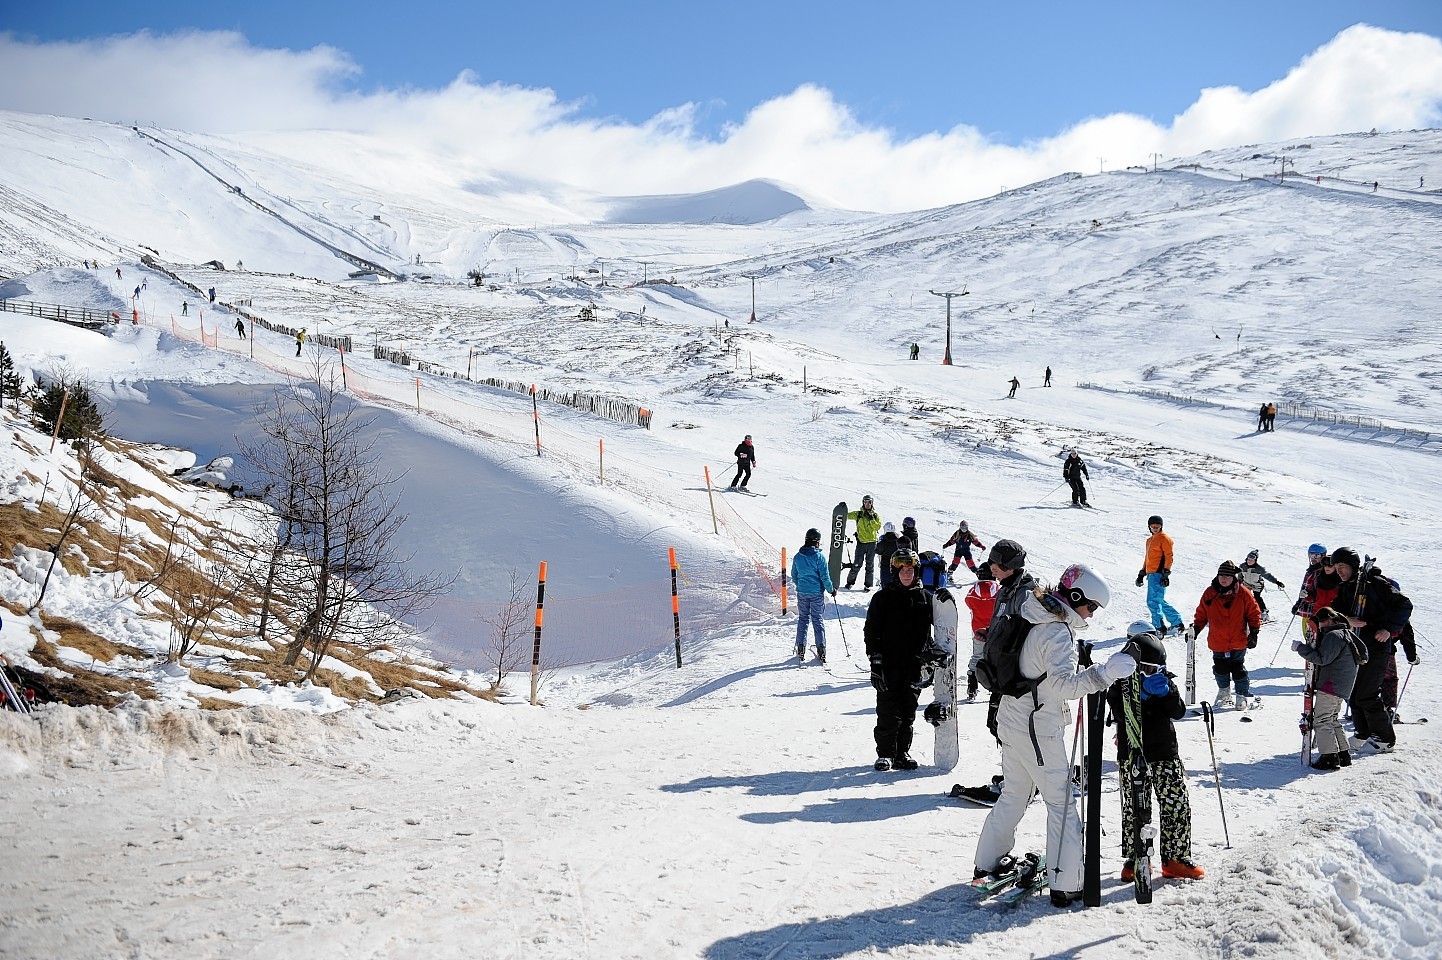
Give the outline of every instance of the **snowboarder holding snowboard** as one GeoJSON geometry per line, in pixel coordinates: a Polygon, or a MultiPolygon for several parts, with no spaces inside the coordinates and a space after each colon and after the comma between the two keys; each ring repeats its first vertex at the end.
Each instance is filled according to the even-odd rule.
{"type": "Polygon", "coordinates": [[[856,522],[855,532],[856,548],[853,564],[847,578],[846,588],[851,590],[854,586],[859,572],[864,563],[865,574],[864,583],[865,589],[870,590],[873,585],[874,575],[873,569],[876,555],[878,535],[882,525],[882,519],[876,511],[871,495],[863,495],[861,510],[848,512],[847,518],[856,522]]]}
{"type": "Polygon", "coordinates": [[[796,593],[798,617],[796,635],[796,655],[801,661],[805,659],[807,628],[809,622],[814,635],[817,658],[823,665],[826,661],[826,639],[823,619],[826,593],[835,598],[835,588],[831,580],[827,560],[820,550],[821,534],[817,528],[806,530],[804,546],[793,558],[791,574],[796,593]]]}
{"type": "Polygon", "coordinates": [[[733,453],[737,461],[737,472],[730,484],[730,489],[741,488],[746,488],[756,461],[754,445],[751,435],[746,435],[733,453]]]}
{"type": "Polygon", "coordinates": [[[1105,664],[1078,671],[1079,654],[1076,633],[1086,628],[1087,620],[1110,601],[1110,590],[1104,579],[1084,564],[1067,566],[1053,591],[1028,593],[1021,602],[1020,615],[1032,624],[1020,652],[1019,673],[1031,683],[1030,696],[1002,696],[997,715],[1004,781],[1000,798],[985,820],[975,852],[975,877],[994,871],[1003,856],[1012,853],[1017,827],[1035,789],[1039,791],[1047,811],[1046,859],[1053,905],[1063,907],[1082,898],[1082,824],[1072,800],[1072,784],[1068,744],[1073,715],[1067,701],[1104,689],[1135,671],[1136,661],[1126,652],[1114,654],[1105,664]]]}
{"type": "Polygon", "coordinates": [[[1199,637],[1204,629],[1209,628],[1207,642],[1213,658],[1213,672],[1218,689],[1213,705],[1219,708],[1233,706],[1232,685],[1235,680],[1237,708],[1244,711],[1261,706],[1260,698],[1250,699],[1250,682],[1245,663],[1247,650],[1256,647],[1261,623],[1260,610],[1250,591],[1239,581],[1237,565],[1225,559],[1219,566],[1215,577],[1204,591],[1194,615],[1193,635],[1199,637]]]}
{"type": "Polygon", "coordinates": [[[933,599],[922,589],[916,552],[902,547],[892,557],[893,579],[871,598],[863,631],[865,646],[871,668],[871,683],[876,692],[876,719],[874,737],[877,758],[873,768],[878,771],[913,770],[919,765],[910,755],[914,722],[918,706],[923,652],[933,644],[933,599]]]}
{"type": "Polygon", "coordinates": [[[1169,629],[1180,633],[1183,628],[1183,618],[1179,611],[1166,601],[1165,592],[1170,582],[1170,574],[1174,560],[1174,541],[1163,530],[1163,518],[1159,515],[1153,515],[1148,518],[1149,535],[1145,545],[1144,564],[1136,577],[1136,586],[1141,587],[1145,581],[1147,587],[1146,604],[1158,633],[1164,637],[1169,629]]]}
{"type": "Polygon", "coordinates": [[[1071,489],[1073,507],[1088,507],[1087,495],[1083,479],[1089,479],[1088,467],[1074,448],[1069,453],[1064,462],[1063,469],[1063,476],[1069,485],[1071,489]]]}
{"type": "Polygon", "coordinates": [[[1253,548],[1246,556],[1243,563],[1239,568],[1239,577],[1242,582],[1252,593],[1259,607],[1263,621],[1268,622],[1271,618],[1262,595],[1265,588],[1265,581],[1270,581],[1280,589],[1285,590],[1285,585],[1259,564],[1259,550],[1253,548]]]}
{"type": "MultiPolygon", "coordinates": [[[[1128,626],[1125,650],[1133,655],[1140,673],[1140,708],[1141,748],[1146,759],[1148,775],[1159,809],[1162,876],[1173,879],[1202,879],[1204,870],[1192,863],[1192,821],[1184,765],[1180,759],[1174,721],[1185,716],[1186,707],[1170,673],[1165,670],[1166,656],[1164,645],[1149,620],[1139,620],[1128,626]]],[[[1134,838],[1131,765],[1124,761],[1132,747],[1125,722],[1117,725],[1118,766],[1121,778],[1123,882],[1133,882],[1134,860],[1146,852],[1130,849],[1134,838]]],[[[1106,695],[1114,717],[1123,717],[1124,680],[1113,684],[1106,695]]]]}

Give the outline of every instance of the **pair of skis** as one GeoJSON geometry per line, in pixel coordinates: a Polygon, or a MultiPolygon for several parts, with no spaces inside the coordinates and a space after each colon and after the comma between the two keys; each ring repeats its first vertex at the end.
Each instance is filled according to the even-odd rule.
{"type": "Polygon", "coordinates": [[[971,882],[971,887],[981,892],[983,901],[1002,904],[1008,907],[1014,907],[1048,886],[1045,855],[1030,853],[1019,859],[1006,857],[994,872],[971,882]]]}
{"type": "Polygon", "coordinates": [[[0,709],[7,709],[15,712],[27,714],[32,713],[34,708],[26,692],[17,686],[10,676],[8,661],[0,657],[0,709]]]}
{"type": "Polygon", "coordinates": [[[1130,848],[1133,858],[1133,877],[1135,900],[1140,904],[1152,903],[1152,842],[1157,832],[1153,822],[1150,773],[1143,749],[1140,703],[1141,674],[1137,672],[1123,682],[1122,701],[1128,750],[1125,760],[1129,775],[1129,783],[1132,812],[1132,834],[1130,848]]]}

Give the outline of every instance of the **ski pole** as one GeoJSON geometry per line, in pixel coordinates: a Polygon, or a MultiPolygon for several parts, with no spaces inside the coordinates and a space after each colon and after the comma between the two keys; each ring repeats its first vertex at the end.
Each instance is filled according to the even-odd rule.
{"type": "Polygon", "coordinates": [[[1049,498],[1058,490],[1063,486],[1067,484],[1067,480],[1063,480],[1061,484],[1059,484],[1040,499],[1033,505],[1038,505],[1049,498]]]}
{"type": "Polygon", "coordinates": [[[843,643],[843,648],[846,654],[848,661],[850,660],[849,646],[846,641],[841,613],[838,602],[833,592],[833,603],[835,610],[838,627],[843,643]]]}
{"type": "Polygon", "coordinates": [[[1272,659],[1269,663],[1269,666],[1274,666],[1276,659],[1290,631],[1298,616],[1294,613],[1275,651],[1272,659]]]}
{"type": "Polygon", "coordinates": [[[1408,670],[1391,711],[1390,720],[1395,723],[1399,715],[1400,704],[1403,698],[1415,664],[1410,664],[1408,670]]]}
{"type": "Polygon", "coordinates": [[[1210,705],[1204,700],[1201,705],[1203,716],[1208,738],[1209,746],[1214,772],[1214,778],[1221,814],[1224,833],[1225,849],[1231,849],[1220,782],[1219,769],[1216,761],[1213,737],[1214,725],[1213,713],[1210,705]]]}

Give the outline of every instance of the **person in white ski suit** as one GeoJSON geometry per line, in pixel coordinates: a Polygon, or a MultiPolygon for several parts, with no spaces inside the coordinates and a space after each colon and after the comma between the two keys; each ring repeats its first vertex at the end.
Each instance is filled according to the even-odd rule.
{"type": "Polygon", "coordinates": [[[1107,689],[1112,682],[1132,675],[1136,663],[1129,654],[1115,653],[1105,664],[1078,671],[1079,652],[1075,634],[1086,627],[1087,619],[1110,600],[1110,589],[1101,577],[1084,565],[1069,566],[1053,592],[1034,591],[1021,603],[1020,614],[1033,624],[1020,652],[1020,674],[1036,683],[1030,696],[1002,697],[997,716],[1004,779],[1001,797],[986,819],[977,844],[975,860],[977,875],[994,870],[1003,856],[1013,851],[1016,829],[1035,790],[1039,791],[1047,811],[1046,861],[1054,905],[1064,906],[1081,897],[1083,873],[1083,826],[1073,803],[1068,735],[1075,719],[1067,701],[1107,689]]]}

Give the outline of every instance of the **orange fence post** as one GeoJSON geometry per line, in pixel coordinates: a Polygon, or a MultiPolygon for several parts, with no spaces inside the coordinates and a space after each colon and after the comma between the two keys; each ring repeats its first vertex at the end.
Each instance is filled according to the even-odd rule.
{"type": "Polygon", "coordinates": [[[543,617],[544,597],[547,567],[546,562],[542,561],[539,566],[539,572],[534,633],[533,658],[531,677],[531,696],[530,701],[533,706],[538,704],[539,675],[543,617]]]}
{"type": "Polygon", "coordinates": [[[787,570],[787,550],[784,546],[781,550],[781,598],[782,614],[786,615],[788,611],[787,570]]]}
{"type": "Polygon", "coordinates": [[[715,507],[714,494],[709,473],[709,465],[703,467],[705,475],[706,486],[708,494],[708,500],[710,503],[710,510],[713,523],[713,533],[719,535],[719,528],[716,515],[715,507]]]}
{"type": "Polygon", "coordinates": [[[676,664],[678,669],[682,667],[681,642],[681,635],[679,617],[679,602],[677,588],[677,567],[675,547],[668,548],[671,576],[671,584],[672,606],[675,641],[676,664]]]}

